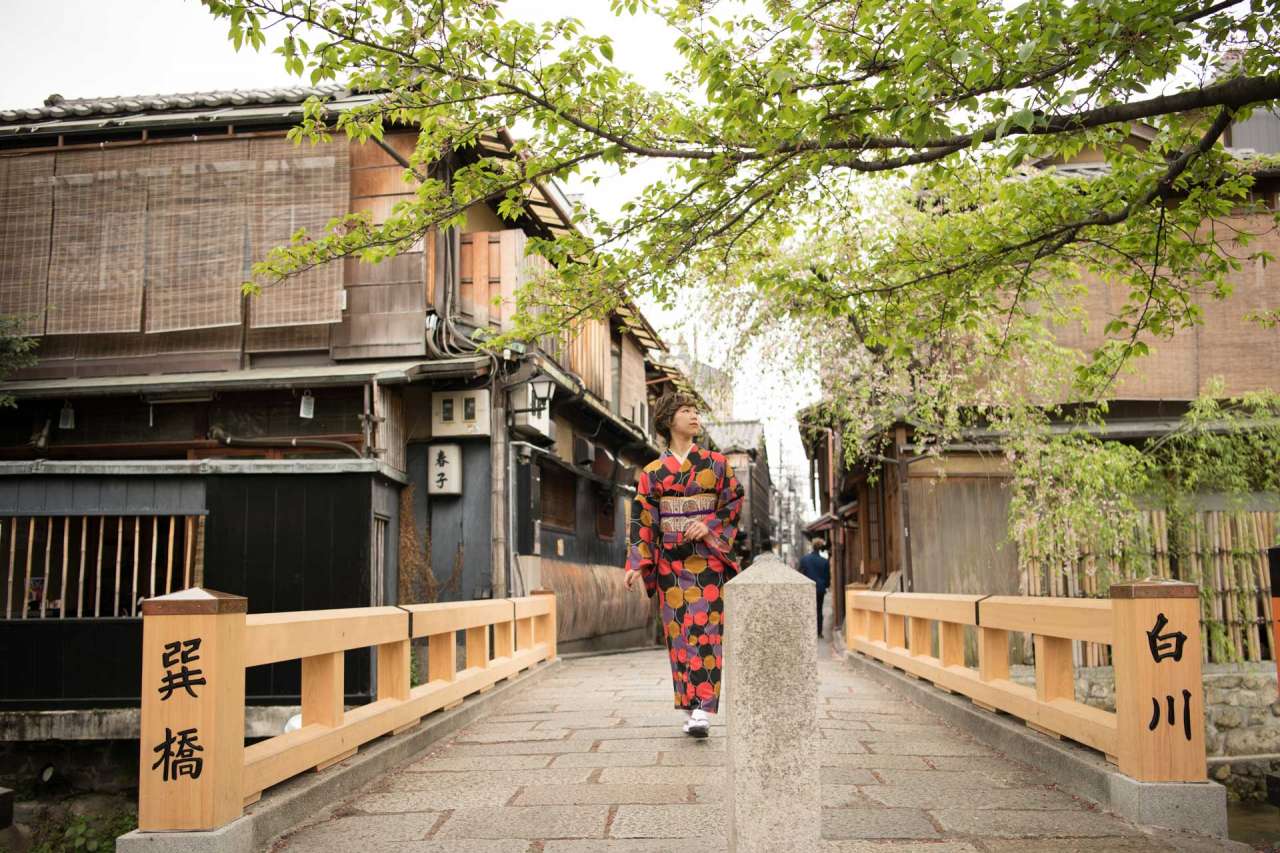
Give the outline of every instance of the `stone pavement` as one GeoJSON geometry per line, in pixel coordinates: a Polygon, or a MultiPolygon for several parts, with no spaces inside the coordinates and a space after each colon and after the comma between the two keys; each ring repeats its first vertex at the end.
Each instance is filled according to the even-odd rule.
{"type": "MultiPolygon", "coordinates": [[[[724,851],[726,832],[721,798],[725,753],[723,721],[717,717],[709,739],[697,741],[680,733],[681,713],[672,709],[666,655],[658,650],[574,659],[482,720],[277,842],[273,850],[306,853],[647,853],[724,851]]],[[[925,851],[932,853],[1039,851],[1192,851],[1221,849],[1217,842],[1154,835],[1055,788],[1051,778],[981,744],[832,657],[824,641],[820,660],[824,853],[925,851]]],[[[760,808],[786,808],[786,803],[761,803],[760,808]]]]}

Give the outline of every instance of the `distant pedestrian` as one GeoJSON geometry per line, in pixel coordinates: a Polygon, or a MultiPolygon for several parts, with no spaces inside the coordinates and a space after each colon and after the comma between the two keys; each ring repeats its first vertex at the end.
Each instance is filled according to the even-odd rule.
{"type": "Polygon", "coordinates": [[[823,634],[823,607],[825,595],[830,584],[830,569],[828,559],[822,555],[821,551],[825,549],[825,542],[819,538],[815,538],[812,542],[812,552],[801,558],[799,565],[800,572],[816,583],[817,629],[817,633],[820,638],[823,634]]]}
{"type": "Polygon", "coordinates": [[[641,472],[632,511],[625,585],[629,590],[640,576],[650,597],[660,593],[661,615],[673,679],[675,706],[690,713],[682,730],[693,737],[707,737],[710,723],[708,715],[717,713],[723,665],[723,585],[740,571],[731,554],[737,532],[737,523],[744,492],[725,456],[697,447],[692,441],[701,431],[698,399],[688,394],[677,393],[664,396],[655,406],[655,427],[667,442],[668,449],[641,472]]]}

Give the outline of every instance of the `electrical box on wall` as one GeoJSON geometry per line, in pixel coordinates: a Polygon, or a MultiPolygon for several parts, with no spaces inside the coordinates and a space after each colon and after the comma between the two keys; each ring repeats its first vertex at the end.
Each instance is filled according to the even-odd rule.
{"type": "Polygon", "coordinates": [[[488,389],[464,390],[466,391],[435,392],[431,394],[432,436],[488,436],[490,432],[490,399],[488,389]]]}
{"type": "Polygon", "coordinates": [[[531,409],[535,406],[531,383],[524,383],[509,391],[509,406],[512,413],[512,426],[515,431],[528,437],[554,439],[550,409],[550,405],[544,405],[539,413],[518,410],[531,409]]]}

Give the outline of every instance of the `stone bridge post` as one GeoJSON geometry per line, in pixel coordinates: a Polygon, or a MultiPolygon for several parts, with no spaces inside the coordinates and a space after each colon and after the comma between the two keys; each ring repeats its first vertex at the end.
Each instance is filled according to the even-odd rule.
{"type": "Polygon", "coordinates": [[[814,584],[770,553],[725,585],[724,692],[728,718],[727,753],[729,774],[726,798],[729,853],[776,853],[817,849],[820,837],[821,801],[819,770],[818,684],[815,594],[814,584]]]}

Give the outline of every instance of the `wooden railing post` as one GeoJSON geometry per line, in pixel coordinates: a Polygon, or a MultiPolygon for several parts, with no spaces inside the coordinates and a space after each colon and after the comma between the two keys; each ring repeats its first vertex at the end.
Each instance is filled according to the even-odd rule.
{"type": "Polygon", "coordinates": [[[428,639],[428,678],[429,682],[454,680],[457,670],[456,647],[456,633],[451,631],[446,633],[430,635],[428,639]]]}
{"type": "Polygon", "coordinates": [[[870,585],[860,582],[846,584],[844,597],[845,607],[844,632],[847,650],[854,650],[854,639],[868,640],[872,638],[869,632],[870,621],[869,614],[865,611],[854,607],[854,597],[857,592],[868,590],[870,585]]]}
{"type": "Polygon", "coordinates": [[[315,724],[331,727],[340,726],[344,719],[344,651],[301,658],[301,676],[302,726],[315,724]]]}
{"type": "Polygon", "coordinates": [[[531,592],[536,596],[545,596],[549,602],[550,612],[535,618],[534,633],[534,642],[539,643],[545,643],[548,648],[547,661],[555,660],[557,652],[557,635],[558,631],[556,597],[553,590],[538,589],[531,592]]]}
{"type": "Polygon", "coordinates": [[[978,631],[978,646],[979,676],[982,681],[987,682],[995,680],[1008,680],[1010,676],[1009,653],[1009,631],[979,626],[978,631]]]}
{"type": "Polygon", "coordinates": [[[964,626],[958,623],[946,622],[939,622],[939,656],[942,666],[965,666],[964,643],[964,626]]]}
{"type": "Polygon", "coordinates": [[[932,649],[932,636],[930,620],[911,616],[908,620],[909,633],[908,638],[908,645],[909,653],[914,656],[930,656],[932,649]]]}
{"type": "MultiPolygon", "coordinates": [[[[866,639],[872,642],[880,642],[882,643],[886,641],[886,634],[885,615],[883,610],[870,610],[864,611],[866,616],[866,639]]],[[[883,601],[881,601],[881,607],[883,607],[883,601]]]]}
{"type": "Polygon", "coordinates": [[[905,649],[907,645],[906,628],[906,619],[903,615],[889,613],[886,611],[883,615],[886,627],[885,641],[890,648],[899,649],[905,649]]]}
{"type": "Polygon", "coordinates": [[[511,621],[505,620],[494,623],[493,652],[495,658],[508,658],[514,656],[514,614],[511,621]]]}
{"type": "Polygon", "coordinates": [[[516,636],[516,648],[522,651],[527,650],[534,645],[534,617],[525,617],[516,620],[515,624],[516,636]]]}
{"type": "Polygon", "coordinates": [[[465,648],[465,661],[467,669],[483,669],[488,666],[489,658],[489,626],[481,626],[466,629],[465,648]]]}
{"type": "Polygon", "coordinates": [[[1198,587],[1190,583],[1150,580],[1111,585],[1114,626],[1113,655],[1116,689],[1119,765],[1121,772],[1140,781],[1203,781],[1206,777],[1206,761],[1198,587]]]}
{"type": "Polygon", "coordinates": [[[141,701],[139,803],[139,831],[212,830],[240,816],[243,802],[246,598],[195,588],[143,601],[143,653],[141,701]]]}

